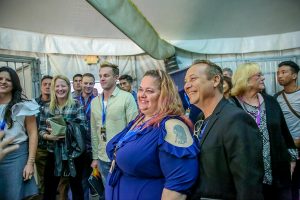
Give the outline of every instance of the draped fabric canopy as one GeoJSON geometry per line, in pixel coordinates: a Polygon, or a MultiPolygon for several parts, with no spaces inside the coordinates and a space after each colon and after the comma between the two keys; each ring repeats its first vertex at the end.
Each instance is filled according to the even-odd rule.
{"type": "Polygon", "coordinates": [[[300,47],[300,1],[296,0],[242,0],[238,1],[234,0],[221,1],[215,0],[191,0],[187,1],[177,0],[109,0],[89,0],[97,5],[107,6],[105,11],[98,8],[102,15],[86,1],[80,0],[26,0],[26,2],[19,0],[0,0],[0,49],[45,53],[84,55],[109,55],[113,56],[126,55],[136,55],[145,52],[157,59],[163,59],[175,53],[172,46],[196,53],[210,54],[243,53],[291,49],[300,47]]]}

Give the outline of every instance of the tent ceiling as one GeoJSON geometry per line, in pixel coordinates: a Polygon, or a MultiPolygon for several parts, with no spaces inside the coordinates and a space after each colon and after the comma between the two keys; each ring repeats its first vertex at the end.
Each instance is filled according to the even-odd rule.
{"type": "MultiPolygon", "coordinates": [[[[296,48],[300,47],[300,0],[294,0],[177,0],[132,0],[162,38],[177,47],[193,52],[213,54],[220,53],[241,53],[278,50],[296,48]]],[[[0,0],[0,48],[23,51],[34,51],[47,53],[80,54],[125,55],[139,54],[143,51],[132,42],[108,20],[100,14],[85,0],[0,0]],[[43,34],[29,37],[27,33],[12,33],[4,28],[34,32],[43,34]],[[51,37],[54,35],[70,36],[71,40],[67,43],[64,37],[51,37]],[[86,44],[85,48],[79,47],[79,43],[86,44]],[[29,41],[26,46],[19,42],[29,41]],[[81,37],[81,43],[76,41],[77,37],[81,37]],[[56,45],[61,43],[69,49],[56,45]],[[28,39],[23,39],[24,35],[28,39]],[[7,43],[3,45],[3,40],[7,43]],[[132,51],[128,52],[129,47],[132,51]]]]}
{"type": "MultiPolygon", "coordinates": [[[[180,0],[132,0],[157,31],[163,39],[170,40],[195,40],[200,39],[223,38],[243,37],[284,33],[298,31],[300,30],[300,0],[198,0],[190,0],[186,1],[180,0]]],[[[28,0],[24,1],[20,0],[0,0],[0,27],[30,31],[42,33],[103,38],[112,38],[114,39],[125,38],[127,37],[116,28],[85,1],[81,0],[28,0]]]]}
{"type": "Polygon", "coordinates": [[[180,0],[156,0],[152,1],[142,0],[134,1],[141,11],[163,38],[170,40],[180,40],[184,39],[193,40],[203,39],[222,38],[244,37],[284,33],[298,31],[300,30],[300,24],[298,19],[300,19],[300,0],[190,0],[186,1],[180,0]]]}

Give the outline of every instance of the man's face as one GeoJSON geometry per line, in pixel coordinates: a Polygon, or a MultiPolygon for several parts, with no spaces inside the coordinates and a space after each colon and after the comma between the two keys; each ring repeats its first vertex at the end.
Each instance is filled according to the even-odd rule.
{"type": "Polygon", "coordinates": [[[81,91],[82,87],[81,89],[81,85],[82,77],[75,77],[73,80],[73,89],[76,91],[81,91]]]}
{"type": "Polygon", "coordinates": [[[208,66],[205,64],[200,63],[202,64],[197,64],[192,66],[187,72],[185,78],[185,82],[184,89],[188,96],[190,100],[191,104],[200,105],[203,101],[204,100],[214,95],[214,85],[217,85],[216,84],[213,78],[210,80],[207,79],[207,76],[205,71],[208,66]]]}
{"type": "Polygon", "coordinates": [[[225,70],[224,72],[223,70],[223,76],[225,76],[231,78],[232,76],[230,72],[225,70]]]}
{"type": "Polygon", "coordinates": [[[282,86],[286,86],[293,82],[297,79],[297,74],[293,72],[290,66],[282,65],[284,66],[279,67],[277,73],[277,79],[280,85],[282,86]]]}
{"type": "Polygon", "coordinates": [[[100,68],[99,73],[100,82],[101,86],[103,89],[104,90],[109,90],[113,88],[114,87],[115,87],[118,76],[114,75],[112,68],[108,67],[103,67],[105,68],[100,68]]]}
{"type": "Polygon", "coordinates": [[[126,91],[129,92],[131,92],[131,84],[125,79],[121,79],[123,80],[119,80],[121,88],[126,91]]]}
{"type": "Polygon", "coordinates": [[[82,79],[81,83],[82,93],[86,94],[87,95],[88,95],[92,94],[95,83],[94,79],[93,77],[85,76],[82,79]]]}
{"type": "Polygon", "coordinates": [[[50,95],[50,94],[51,83],[52,79],[45,78],[47,79],[44,79],[41,83],[41,94],[44,95],[50,95]]]}

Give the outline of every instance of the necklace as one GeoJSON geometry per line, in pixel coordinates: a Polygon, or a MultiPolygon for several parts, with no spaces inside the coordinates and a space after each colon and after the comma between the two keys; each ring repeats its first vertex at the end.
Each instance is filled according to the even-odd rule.
{"type": "Polygon", "coordinates": [[[243,100],[243,98],[238,98],[242,104],[243,109],[250,115],[254,118],[255,118],[256,123],[258,126],[259,127],[261,123],[261,104],[258,96],[257,95],[258,101],[258,106],[255,106],[248,103],[243,100]],[[247,106],[249,106],[253,108],[258,111],[250,112],[247,108],[247,106]]]}

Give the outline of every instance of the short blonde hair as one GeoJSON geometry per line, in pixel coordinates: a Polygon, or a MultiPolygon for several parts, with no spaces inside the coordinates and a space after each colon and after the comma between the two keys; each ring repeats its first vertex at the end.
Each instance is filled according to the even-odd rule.
{"type": "Polygon", "coordinates": [[[105,61],[100,65],[100,69],[103,68],[108,67],[112,69],[114,77],[115,76],[119,76],[119,67],[117,65],[110,63],[106,61],[105,61]]]}
{"type": "Polygon", "coordinates": [[[248,90],[249,86],[248,81],[250,77],[261,71],[260,68],[260,66],[256,63],[246,63],[239,65],[239,66],[235,72],[232,77],[232,81],[233,87],[231,91],[231,95],[234,96],[239,96],[243,94],[248,90]]]}
{"type": "Polygon", "coordinates": [[[55,84],[58,79],[62,79],[63,80],[67,83],[68,87],[69,87],[67,97],[68,95],[67,101],[65,105],[66,106],[70,106],[74,104],[75,102],[72,96],[71,91],[71,84],[69,80],[66,76],[61,75],[57,75],[52,79],[51,86],[51,96],[50,103],[49,107],[50,113],[54,113],[54,111],[57,105],[57,101],[55,91],[55,84]]]}

